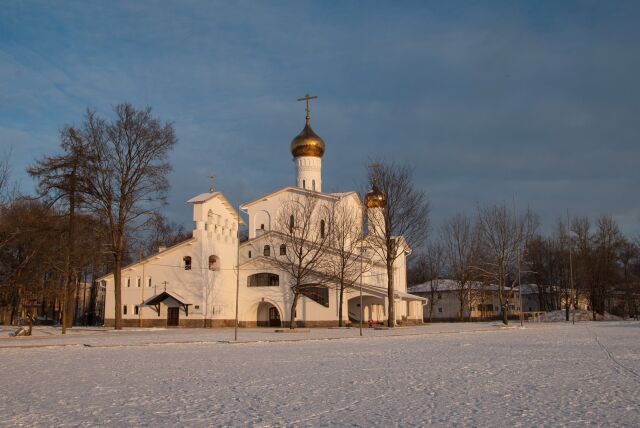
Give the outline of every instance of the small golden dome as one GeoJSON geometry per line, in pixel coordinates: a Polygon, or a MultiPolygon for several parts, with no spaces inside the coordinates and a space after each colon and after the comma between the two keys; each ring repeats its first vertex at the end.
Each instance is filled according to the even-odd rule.
{"type": "Polygon", "coordinates": [[[365,201],[368,208],[384,208],[386,205],[386,198],[384,194],[376,187],[378,186],[373,185],[372,190],[367,193],[365,197],[365,201]]]}
{"type": "Polygon", "coordinates": [[[291,147],[291,152],[294,157],[308,156],[317,157],[322,157],[325,149],[325,142],[313,131],[307,118],[306,124],[303,130],[292,140],[291,147]]]}

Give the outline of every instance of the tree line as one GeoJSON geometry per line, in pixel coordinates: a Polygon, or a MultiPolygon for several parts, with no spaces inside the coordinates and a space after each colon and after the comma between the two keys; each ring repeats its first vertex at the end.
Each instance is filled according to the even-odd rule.
{"type": "Polygon", "coordinates": [[[568,321],[571,307],[578,307],[580,302],[586,302],[594,320],[607,312],[623,317],[637,317],[640,311],[640,237],[631,238],[623,234],[615,220],[610,215],[603,215],[593,221],[587,217],[577,216],[558,219],[551,233],[546,235],[539,231],[538,216],[530,209],[519,213],[505,203],[484,208],[480,207],[474,215],[458,214],[446,219],[440,227],[431,234],[424,248],[411,264],[409,277],[412,284],[427,283],[430,296],[427,312],[430,320],[442,277],[453,281],[460,308],[458,314],[459,320],[463,320],[464,309],[481,299],[473,294],[484,293],[490,287],[497,288],[504,322],[508,322],[508,301],[514,302],[518,283],[533,284],[537,292],[539,306],[542,311],[563,310],[568,321]]]}
{"type": "MultiPolygon", "coordinates": [[[[111,119],[103,118],[89,109],[79,126],[66,125],[60,132],[60,152],[37,160],[26,170],[37,182],[37,196],[22,195],[10,185],[10,156],[6,153],[0,165],[0,311],[0,322],[7,324],[17,323],[28,314],[38,313],[62,324],[63,333],[72,326],[80,281],[89,281],[112,270],[116,278],[116,306],[121,302],[121,266],[149,252],[157,241],[180,241],[186,234],[183,229],[170,223],[159,214],[159,208],[165,203],[169,184],[167,176],[171,169],[167,156],[177,141],[172,124],[162,122],[153,116],[150,108],[138,109],[127,103],[115,105],[111,119]]],[[[94,299],[98,292],[94,283],[90,294],[94,299]]],[[[116,328],[122,328],[117,317],[116,328]]]]}

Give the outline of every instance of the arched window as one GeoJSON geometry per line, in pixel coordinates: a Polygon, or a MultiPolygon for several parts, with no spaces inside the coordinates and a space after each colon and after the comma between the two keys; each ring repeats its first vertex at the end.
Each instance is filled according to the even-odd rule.
{"type": "Polygon", "coordinates": [[[321,238],[325,238],[325,220],[321,220],[320,223],[320,230],[321,238]]]}
{"type": "Polygon", "coordinates": [[[279,250],[280,255],[286,255],[286,246],[285,244],[281,244],[280,247],[280,252],[279,250]]]}
{"type": "Polygon", "coordinates": [[[257,273],[247,277],[247,287],[260,287],[275,286],[279,286],[279,277],[277,274],[265,273],[257,273]]]}
{"type": "Polygon", "coordinates": [[[192,265],[191,262],[191,258],[190,256],[186,256],[183,258],[184,264],[184,269],[187,270],[191,270],[192,265]]]}
{"type": "Polygon", "coordinates": [[[209,270],[217,270],[218,268],[218,260],[217,256],[213,255],[210,255],[208,259],[209,270]]]}
{"type": "Polygon", "coordinates": [[[289,229],[290,233],[293,232],[294,226],[294,214],[290,215],[289,224],[289,229]]]}
{"type": "Polygon", "coordinates": [[[264,224],[261,224],[260,227],[261,230],[264,230],[265,228],[264,224]]]}
{"type": "Polygon", "coordinates": [[[268,257],[270,256],[270,247],[269,245],[265,245],[263,249],[263,256],[268,257]]]}

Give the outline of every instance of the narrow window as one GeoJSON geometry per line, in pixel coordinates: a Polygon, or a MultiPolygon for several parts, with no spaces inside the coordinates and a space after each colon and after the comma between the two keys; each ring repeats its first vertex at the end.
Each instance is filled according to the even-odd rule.
{"type": "Polygon", "coordinates": [[[439,307],[438,310],[439,313],[442,313],[442,307],[439,307]]]}
{"type": "Polygon", "coordinates": [[[285,244],[281,244],[280,249],[280,255],[286,255],[286,246],[285,244]]]}
{"type": "Polygon", "coordinates": [[[127,315],[127,305],[123,305],[123,315],[127,315]]]}
{"type": "Polygon", "coordinates": [[[210,255],[208,259],[209,270],[216,270],[217,268],[217,257],[214,255],[210,255]]]}
{"type": "Polygon", "coordinates": [[[248,258],[251,258],[252,257],[252,253],[250,249],[248,252],[248,258]]]}
{"type": "Polygon", "coordinates": [[[265,245],[263,249],[263,256],[268,257],[270,256],[270,247],[269,245],[265,245]]]}
{"type": "Polygon", "coordinates": [[[293,232],[294,226],[294,218],[293,213],[291,216],[290,214],[289,225],[289,229],[290,233],[293,232]]]}
{"type": "Polygon", "coordinates": [[[316,185],[315,180],[312,180],[312,190],[315,191],[316,189],[316,185]]]}
{"type": "Polygon", "coordinates": [[[307,181],[303,180],[303,189],[306,189],[306,182],[307,181]]]}
{"type": "Polygon", "coordinates": [[[320,230],[321,238],[325,238],[325,221],[323,220],[321,220],[320,225],[320,230]]]}
{"type": "Polygon", "coordinates": [[[127,287],[130,287],[130,278],[127,278],[127,287]]]}
{"type": "Polygon", "coordinates": [[[152,285],[152,279],[150,276],[148,279],[148,287],[151,287],[152,285]]]}
{"type": "Polygon", "coordinates": [[[134,314],[137,315],[139,314],[139,307],[140,306],[136,305],[134,307],[134,314]]]}
{"type": "Polygon", "coordinates": [[[137,279],[137,286],[138,288],[141,287],[141,279],[139,276],[137,279]]]}
{"type": "Polygon", "coordinates": [[[190,256],[186,256],[183,258],[184,264],[184,269],[187,270],[191,270],[192,265],[191,264],[191,258],[190,256]]]}
{"type": "Polygon", "coordinates": [[[261,224],[260,227],[261,230],[264,230],[265,229],[264,224],[261,224]]]}

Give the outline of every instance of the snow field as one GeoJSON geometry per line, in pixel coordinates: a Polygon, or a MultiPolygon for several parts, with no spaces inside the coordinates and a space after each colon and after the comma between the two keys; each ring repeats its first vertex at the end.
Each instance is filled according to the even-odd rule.
{"type": "Polygon", "coordinates": [[[493,329],[455,334],[456,326],[445,334],[351,338],[294,342],[168,344],[140,346],[83,347],[77,346],[24,349],[0,349],[0,394],[0,426],[56,426],[316,426],[320,425],[383,426],[465,425],[484,426],[640,426],[640,322],[613,322],[609,323],[549,324],[529,325],[524,329],[493,329]]]}

